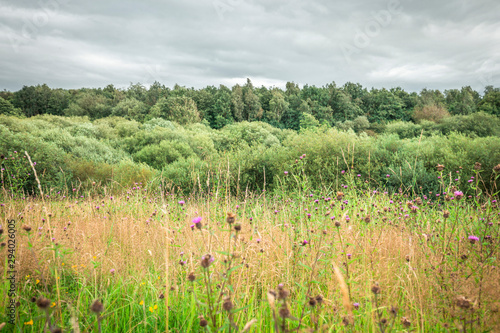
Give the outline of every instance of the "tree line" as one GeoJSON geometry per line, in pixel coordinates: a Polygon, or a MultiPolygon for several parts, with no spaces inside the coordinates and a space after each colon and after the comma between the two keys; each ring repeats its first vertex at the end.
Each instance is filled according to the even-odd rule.
{"type": "Polygon", "coordinates": [[[201,122],[217,130],[227,125],[244,121],[261,121],[278,128],[298,130],[302,127],[309,127],[323,124],[342,128],[369,127],[365,124],[384,124],[396,121],[409,121],[418,123],[425,121],[439,122],[451,116],[465,116],[481,112],[496,116],[500,116],[500,88],[486,86],[483,95],[468,86],[458,89],[440,90],[424,89],[418,93],[406,91],[399,87],[387,89],[368,89],[357,83],[348,82],[338,87],[335,82],[319,87],[305,84],[301,89],[297,83],[288,82],[284,90],[277,87],[254,87],[250,79],[243,85],[237,84],[230,88],[223,85],[197,89],[176,85],[172,89],[156,81],[148,88],[139,83],[130,85],[127,89],[119,89],[110,84],[104,88],[53,89],[46,85],[26,86],[15,92],[6,91],[0,92],[0,114],[30,117],[40,115],[75,116],[85,116],[92,120],[116,116],[143,123],[152,119],[161,118],[184,125],[201,122]]]}

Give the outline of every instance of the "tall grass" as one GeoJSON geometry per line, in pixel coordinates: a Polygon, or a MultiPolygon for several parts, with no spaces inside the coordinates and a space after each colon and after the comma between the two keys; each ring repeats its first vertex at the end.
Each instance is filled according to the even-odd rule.
{"type": "MultiPolygon", "coordinates": [[[[101,188],[94,192],[51,193],[45,199],[4,197],[0,210],[2,220],[17,220],[17,326],[4,326],[7,331],[34,332],[61,327],[66,331],[138,332],[241,331],[257,332],[311,330],[321,332],[393,332],[397,331],[438,332],[454,331],[475,332],[500,329],[500,275],[497,258],[500,246],[500,210],[494,196],[463,197],[443,180],[441,193],[422,193],[417,197],[403,190],[390,194],[381,189],[362,189],[364,179],[347,171],[344,184],[324,185],[320,191],[311,188],[303,165],[299,162],[281,180],[277,191],[256,193],[241,190],[240,197],[232,197],[228,191],[233,174],[197,195],[183,197],[164,187],[162,181],[146,184],[139,183],[114,197],[101,188]],[[50,299],[50,307],[41,310],[34,300],[50,299]],[[103,308],[95,307],[95,300],[102,302],[103,308]],[[294,182],[293,191],[286,185],[294,182]]],[[[6,261],[2,261],[1,308],[7,307],[6,261]]],[[[0,253],[7,259],[7,249],[3,247],[0,253]]],[[[3,311],[0,322],[7,321],[3,311]]]]}

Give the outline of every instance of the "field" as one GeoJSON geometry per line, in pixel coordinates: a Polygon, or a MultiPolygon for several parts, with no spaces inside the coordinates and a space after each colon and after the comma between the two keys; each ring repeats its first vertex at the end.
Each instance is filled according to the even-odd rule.
{"type": "Polygon", "coordinates": [[[5,194],[0,209],[2,220],[2,277],[0,305],[4,332],[70,331],[77,332],[152,332],[160,331],[289,332],[500,332],[500,272],[497,265],[500,243],[500,208],[495,198],[478,192],[476,196],[468,196],[444,183],[439,193],[418,193],[402,190],[390,194],[381,189],[361,189],[362,179],[347,171],[341,184],[330,190],[311,190],[299,173],[284,174],[282,187],[270,192],[231,195],[223,184],[210,191],[189,197],[158,185],[138,183],[119,194],[108,193],[96,183],[94,191],[75,188],[63,193],[45,193],[43,197],[8,198],[5,194]],[[15,325],[9,324],[10,288],[15,290],[15,325]],[[303,184],[293,191],[286,190],[286,181],[303,184]],[[15,279],[9,279],[10,258],[15,262],[15,279]],[[15,249],[8,246],[9,235],[14,235],[15,249]]]}

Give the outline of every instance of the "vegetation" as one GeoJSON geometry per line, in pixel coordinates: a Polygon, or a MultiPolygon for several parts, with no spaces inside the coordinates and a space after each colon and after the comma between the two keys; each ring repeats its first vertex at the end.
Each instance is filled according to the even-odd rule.
{"type": "MultiPolygon", "coordinates": [[[[280,185],[273,194],[247,192],[239,199],[229,194],[230,176],[221,164],[224,181],[209,186],[203,195],[181,196],[165,189],[161,184],[135,184],[119,196],[101,195],[109,189],[96,187],[91,192],[80,189],[45,195],[41,198],[9,199],[7,194],[0,208],[3,220],[16,219],[17,296],[17,326],[7,326],[14,332],[39,332],[45,329],[108,332],[150,332],[169,331],[287,332],[309,328],[318,332],[395,332],[494,331],[500,328],[498,313],[500,306],[498,257],[500,246],[500,212],[497,200],[481,194],[469,198],[462,193],[467,189],[446,185],[440,165],[432,177],[439,178],[439,190],[410,199],[411,193],[402,190],[392,194],[380,190],[361,191],[358,186],[367,179],[347,170],[339,181],[339,191],[314,188],[305,171],[310,156],[301,155],[297,164],[280,178],[280,185]],[[298,190],[287,191],[289,183],[298,183],[298,190]]],[[[7,308],[9,280],[2,279],[0,307],[7,308]]],[[[476,163],[474,177],[469,187],[475,191],[482,168],[476,163]]],[[[500,164],[496,169],[496,183],[500,173],[500,164]]],[[[4,246],[1,251],[7,257],[9,250],[4,246]]],[[[2,311],[0,321],[8,320],[2,311]]]]}
{"type": "Polygon", "coordinates": [[[1,264],[0,309],[10,306],[9,258],[15,257],[16,326],[8,324],[7,312],[0,312],[0,328],[16,332],[90,332],[184,331],[267,332],[315,331],[320,332],[482,332],[499,330],[500,293],[498,262],[500,239],[499,181],[500,175],[500,90],[488,86],[483,96],[470,89],[408,93],[399,88],[369,90],[350,82],[339,88],[333,83],[322,88],[287,83],[286,90],[253,87],[250,80],[243,86],[196,89],[175,86],[172,90],[156,83],[148,89],[137,83],[124,90],[114,88],[67,90],[38,86],[24,87],[19,92],[0,92],[0,215],[0,252],[5,259],[1,264]],[[6,245],[13,232],[16,238],[15,250],[6,245]]]}

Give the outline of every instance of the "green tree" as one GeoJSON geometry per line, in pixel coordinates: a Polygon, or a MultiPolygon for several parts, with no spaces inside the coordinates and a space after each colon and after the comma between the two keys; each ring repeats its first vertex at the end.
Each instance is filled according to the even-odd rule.
{"type": "Polygon", "coordinates": [[[487,113],[495,115],[500,116],[500,88],[493,88],[493,86],[487,86],[485,90],[485,95],[478,104],[478,110],[487,113]]]}
{"type": "Polygon", "coordinates": [[[20,116],[21,114],[21,110],[16,108],[8,101],[0,97],[0,114],[2,114],[14,116],[20,116]]]}
{"type": "Polygon", "coordinates": [[[196,104],[190,97],[182,96],[171,96],[167,98],[162,97],[155,106],[152,107],[150,111],[150,116],[154,118],[154,117],[163,118],[167,120],[174,121],[180,124],[186,124],[198,122],[200,121],[199,113],[197,109],[196,104]]]}
{"type": "Polygon", "coordinates": [[[265,117],[270,123],[276,126],[280,121],[282,117],[287,111],[289,107],[289,103],[286,101],[285,97],[279,89],[276,88],[271,90],[271,94],[272,96],[269,102],[269,110],[266,112],[265,117]]]}
{"type": "Polygon", "coordinates": [[[260,103],[259,99],[257,95],[255,95],[253,85],[250,79],[247,78],[247,82],[243,88],[243,102],[244,106],[243,113],[243,118],[249,121],[254,121],[261,120],[263,115],[263,110],[260,103]]]}
{"type": "Polygon", "coordinates": [[[116,116],[122,117],[131,120],[135,120],[141,122],[143,121],[148,111],[146,104],[141,101],[139,101],[132,97],[133,98],[127,98],[119,102],[112,110],[111,115],[116,116]]]}
{"type": "Polygon", "coordinates": [[[235,120],[239,122],[243,120],[244,119],[244,115],[243,114],[245,106],[243,100],[243,90],[241,86],[237,84],[233,87],[232,92],[231,103],[233,116],[235,120]]]}

